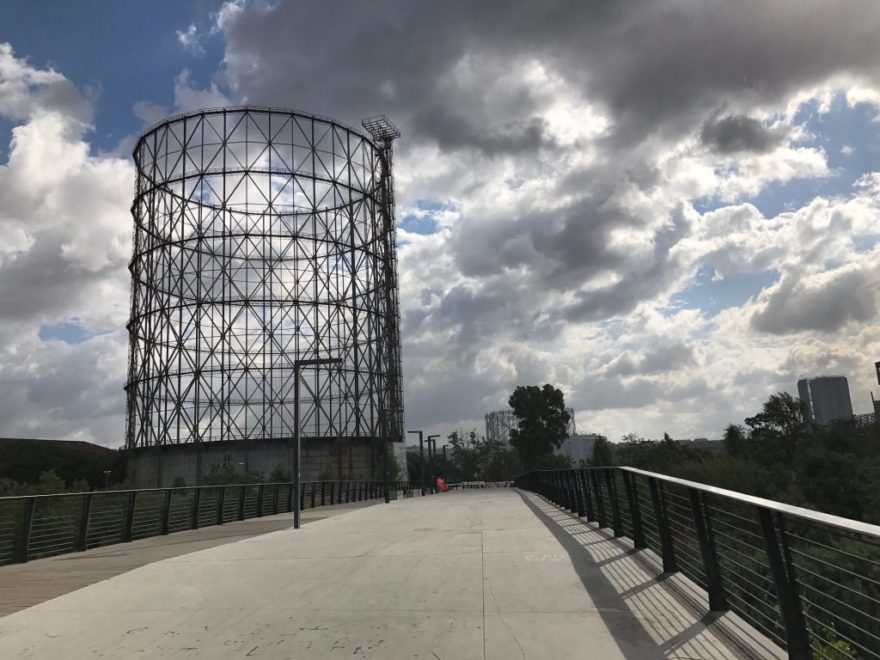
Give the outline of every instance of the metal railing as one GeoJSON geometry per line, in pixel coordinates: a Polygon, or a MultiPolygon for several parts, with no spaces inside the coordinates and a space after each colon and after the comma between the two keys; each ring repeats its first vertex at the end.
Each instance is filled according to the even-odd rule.
{"type": "Polygon", "coordinates": [[[786,650],[790,658],[880,658],[880,527],[634,468],[616,467],[537,471],[516,479],[515,486],[540,494],[552,502],[613,532],[613,536],[630,538],[636,550],[649,549],[661,558],[664,572],[680,572],[707,591],[709,611],[732,611],[786,650]]]}
{"type": "MultiPolygon", "coordinates": [[[[293,511],[294,484],[290,482],[130,490],[114,490],[64,494],[0,497],[0,565],[21,562],[128,541],[235,521],[293,511]]],[[[318,481],[301,483],[300,502],[302,509],[383,498],[385,481],[318,481]]],[[[398,491],[412,488],[408,482],[390,482],[391,491],[398,491]]]]}

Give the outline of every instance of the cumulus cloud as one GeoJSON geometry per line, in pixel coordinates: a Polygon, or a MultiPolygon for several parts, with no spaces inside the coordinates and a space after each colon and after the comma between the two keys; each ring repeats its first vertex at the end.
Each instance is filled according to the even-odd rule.
{"type": "Polygon", "coordinates": [[[15,58],[10,48],[0,48],[0,105],[17,124],[13,129],[8,158],[0,169],[0,275],[0,435],[63,437],[96,440],[113,446],[121,441],[124,412],[125,334],[123,330],[127,312],[127,263],[130,241],[128,211],[134,170],[126,160],[92,155],[85,137],[91,112],[88,100],[60,73],[32,68],[25,60],[15,58]],[[87,339],[76,346],[60,341],[42,341],[39,337],[41,327],[73,320],[84,329],[87,339]],[[46,85],[63,90],[64,94],[45,94],[46,85]]]}

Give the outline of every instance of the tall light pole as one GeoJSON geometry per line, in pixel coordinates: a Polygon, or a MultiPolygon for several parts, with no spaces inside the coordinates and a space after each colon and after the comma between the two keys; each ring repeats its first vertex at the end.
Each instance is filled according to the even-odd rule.
{"type": "Polygon", "coordinates": [[[436,438],[440,438],[440,434],[427,435],[429,460],[431,465],[431,492],[435,493],[435,481],[436,475],[433,474],[434,462],[434,458],[436,455],[436,438]]]}
{"type": "Polygon", "coordinates": [[[337,358],[324,358],[320,359],[296,359],[293,364],[294,370],[294,466],[293,474],[294,522],[294,529],[300,528],[300,503],[301,477],[300,471],[301,445],[299,427],[299,379],[300,369],[305,366],[340,365],[343,359],[337,358]]]}
{"type": "Polygon", "coordinates": [[[425,488],[424,471],[425,464],[424,457],[423,434],[423,430],[410,430],[406,433],[413,434],[418,434],[419,438],[420,462],[420,492],[423,497],[425,494],[425,488]]]}

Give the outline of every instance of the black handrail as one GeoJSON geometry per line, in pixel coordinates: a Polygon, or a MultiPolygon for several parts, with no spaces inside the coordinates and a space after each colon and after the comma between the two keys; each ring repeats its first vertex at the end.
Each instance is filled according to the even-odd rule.
{"type": "MultiPolygon", "coordinates": [[[[0,497],[0,565],[21,562],[123,542],[239,520],[293,511],[293,482],[265,483],[100,491],[55,494],[0,497]]],[[[301,483],[300,496],[301,509],[384,498],[385,481],[350,480],[346,481],[314,481],[301,483]]],[[[406,481],[393,481],[388,485],[392,491],[412,489],[413,485],[406,481]]]]}
{"type": "Polygon", "coordinates": [[[660,557],[664,572],[680,572],[706,590],[709,611],[733,611],[787,651],[790,658],[880,658],[880,526],[860,522],[690,481],[627,467],[610,467],[536,471],[517,478],[515,486],[538,493],[555,504],[633,541],[635,550],[650,549],[660,557]]]}

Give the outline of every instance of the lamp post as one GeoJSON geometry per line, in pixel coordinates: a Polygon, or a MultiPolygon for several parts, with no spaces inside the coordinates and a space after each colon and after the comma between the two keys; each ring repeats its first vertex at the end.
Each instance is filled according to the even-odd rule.
{"type": "Polygon", "coordinates": [[[299,379],[300,369],[305,366],[338,365],[342,363],[342,358],[324,358],[320,359],[296,359],[293,364],[294,370],[294,468],[293,472],[294,524],[295,529],[300,528],[300,485],[301,479],[300,468],[301,446],[299,427],[299,379]]]}
{"type": "Polygon", "coordinates": [[[420,492],[423,497],[425,494],[425,481],[424,477],[425,471],[424,451],[423,440],[423,430],[411,430],[406,433],[413,434],[418,434],[419,438],[420,462],[420,492]]]}
{"type": "Polygon", "coordinates": [[[435,481],[436,475],[433,474],[434,462],[434,458],[436,455],[436,438],[440,437],[439,433],[427,436],[429,461],[431,465],[431,492],[435,494],[435,481]]]}

